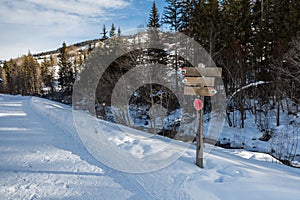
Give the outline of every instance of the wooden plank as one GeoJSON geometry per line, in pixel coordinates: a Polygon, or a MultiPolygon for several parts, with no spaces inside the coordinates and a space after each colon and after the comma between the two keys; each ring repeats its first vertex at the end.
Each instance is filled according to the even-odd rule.
{"type": "MultiPolygon", "coordinates": [[[[200,168],[204,168],[203,156],[204,148],[204,133],[203,135],[204,129],[204,113],[203,109],[202,109],[198,111],[197,116],[199,120],[199,125],[196,136],[197,145],[196,146],[196,165],[200,167],[200,168]]],[[[201,99],[204,103],[204,97],[201,97],[201,99]]]]}
{"type": "Polygon", "coordinates": [[[213,88],[209,87],[190,87],[186,86],[185,88],[184,86],[184,95],[193,95],[206,96],[210,96],[210,97],[215,95],[217,91],[213,88]]]}
{"type": "Polygon", "coordinates": [[[191,85],[201,86],[214,87],[215,85],[215,78],[213,77],[185,77],[183,80],[183,82],[186,86],[191,85]]]}
{"type": "Polygon", "coordinates": [[[201,68],[197,67],[185,67],[187,68],[182,68],[182,74],[187,77],[203,77],[201,76],[208,77],[221,77],[222,75],[222,68],[210,67],[201,68]]]}

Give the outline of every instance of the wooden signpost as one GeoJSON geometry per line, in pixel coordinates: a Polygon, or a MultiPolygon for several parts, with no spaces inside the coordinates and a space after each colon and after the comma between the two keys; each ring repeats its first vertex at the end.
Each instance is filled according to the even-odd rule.
{"type": "MultiPolygon", "coordinates": [[[[213,97],[217,92],[214,88],[215,84],[215,77],[221,77],[222,73],[222,68],[208,67],[196,67],[198,68],[190,67],[187,68],[182,68],[182,73],[184,77],[183,82],[185,86],[184,89],[184,95],[192,95],[197,97],[194,102],[194,106],[197,111],[197,116],[199,120],[199,127],[197,131],[196,139],[197,143],[196,154],[196,165],[202,168],[204,167],[203,164],[204,139],[203,132],[203,115],[204,97],[208,96],[213,97]]],[[[204,66],[203,64],[199,64],[200,66],[204,66]]]]}
{"type": "Polygon", "coordinates": [[[193,87],[185,86],[184,89],[184,95],[188,95],[203,96],[210,96],[210,97],[214,96],[217,92],[213,87],[193,87]]]}
{"type": "Polygon", "coordinates": [[[186,68],[182,68],[182,72],[185,77],[221,77],[222,73],[222,68],[210,67],[184,67],[186,68]]]}
{"type": "Polygon", "coordinates": [[[183,81],[185,84],[186,85],[196,85],[196,86],[198,85],[202,85],[214,87],[215,79],[214,77],[187,77],[183,79],[183,81]]]}

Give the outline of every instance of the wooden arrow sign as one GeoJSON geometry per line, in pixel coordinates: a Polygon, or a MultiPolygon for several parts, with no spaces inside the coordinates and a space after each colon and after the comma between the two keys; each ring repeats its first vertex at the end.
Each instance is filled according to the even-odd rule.
{"type": "Polygon", "coordinates": [[[193,95],[206,96],[210,96],[210,97],[214,96],[217,92],[214,88],[210,87],[184,87],[184,95],[193,95]]]}
{"type": "Polygon", "coordinates": [[[215,85],[215,78],[213,77],[185,77],[183,80],[183,82],[185,85],[186,86],[196,85],[197,86],[201,86],[214,87],[215,85]]]}
{"type": "Polygon", "coordinates": [[[222,68],[210,67],[201,68],[197,67],[198,68],[192,67],[184,67],[186,68],[182,68],[182,74],[187,77],[203,77],[201,76],[208,77],[221,77],[222,73],[222,68]]]}

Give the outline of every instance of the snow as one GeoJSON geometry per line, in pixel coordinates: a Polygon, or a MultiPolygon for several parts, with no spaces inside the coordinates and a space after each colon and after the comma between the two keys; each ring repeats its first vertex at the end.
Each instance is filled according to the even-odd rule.
{"type": "MultiPolygon", "coordinates": [[[[262,153],[249,152],[244,150],[214,148],[205,158],[205,169],[200,169],[194,164],[195,156],[195,146],[191,145],[187,150],[185,144],[181,142],[170,144],[182,149],[183,155],[166,167],[149,173],[127,173],[110,168],[94,158],[83,145],[76,131],[71,107],[66,105],[35,97],[0,95],[0,199],[213,199],[290,199],[300,199],[300,173],[299,169],[289,167],[278,163],[274,158],[262,153]]],[[[127,153],[142,156],[155,152],[163,143],[170,143],[170,139],[157,136],[149,138],[149,134],[126,127],[116,130],[113,124],[99,120],[100,125],[106,125],[103,129],[109,134],[111,143],[127,153]]],[[[124,162],[118,158],[111,157],[112,161],[124,162]]]]}
{"type": "Polygon", "coordinates": [[[271,82],[258,81],[257,82],[251,83],[236,90],[228,99],[231,100],[235,95],[241,91],[246,89],[250,87],[258,87],[256,86],[264,84],[268,84],[271,82]]]}
{"type": "MultiPolygon", "coordinates": [[[[280,126],[276,125],[277,110],[269,108],[269,110],[266,115],[266,113],[261,113],[262,125],[258,127],[260,115],[257,112],[257,119],[255,119],[255,115],[249,110],[245,110],[246,116],[244,123],[245,128],[239,128],[238,123],[236,127],[229,127],[228,123],[225,123],[221,134],[219,139],[221,144],[230,144],[231,147],[236,148],[243,148],[250,151],[254,151],[272,154],[277,158],[284,160],[290,160],[292,165],[296,167],[300,167],[300,132],[299,113],[290,115],[287,111],[288,109],[285,104],[283,108],[284,112],[280,108],[280,126]],[[260,141],[264,133],[263,131],[268,132],[272,137],[267,141],[260,141]],[[263,125],[267,121],[269,125],[263,125]],[[255,123],[256,120],[258,123],[255,123]]],[[[240,119],[240,114],[237,110],[235,113],[231,112],[230,114],[232,119],[234,114],[236,119],[240,119]]],[[[269,107],[272,103],[272,100],[269,105],[264,105],[269,107]]],[[[285,102],[293,102],[288,100],[285,102]]],[[[293,108],[291,104],[289,108],[293,108]]]]}

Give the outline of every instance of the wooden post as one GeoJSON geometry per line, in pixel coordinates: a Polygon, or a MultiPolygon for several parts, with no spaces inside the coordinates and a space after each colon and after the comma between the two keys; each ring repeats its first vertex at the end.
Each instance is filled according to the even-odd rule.
{"type": "MultiPolygon", "coordinates": [[[[204,96],[212,97],[218,92],[213,88],[215,85],[215,77],[222,77],[222,68],[207,67],[203,67],[204,65],[199,63],[199,66],[202,66],[197,68],[189,67],[182,68],[182,73],[184,77],[185,77],[183,81],[185,85],[184,90],[184,95],[200,96],[200,100],[204,103],[204,96]]],[[[196,136],[197,145],[196,148],[196,165],[200,167],[200,168],[204,168],[203,158],[204,150],[204,141],[203,128],[204,124],[203,119],[204,113],[203,109],[198,110],[196,107],[194,101],[194,106],[197,111],[197,116],[199,120],[199,125],[196,136]]]]}
{"type": "MultiPolygon", "coordinates": [[[[204,113],[203,109],[202,109],[197,112],[197,113],[199,121],[199,126],[197,132],[196,139],[197,143],[196,150],[196,165],[200,167],[200,168],[204,168],[203,157],[204,148],[203,125],[203,117],[204,113]]],[[[202,100],[203,104],[204,102],[204,98],[202,97],[199,98],[202,100]]]]}

